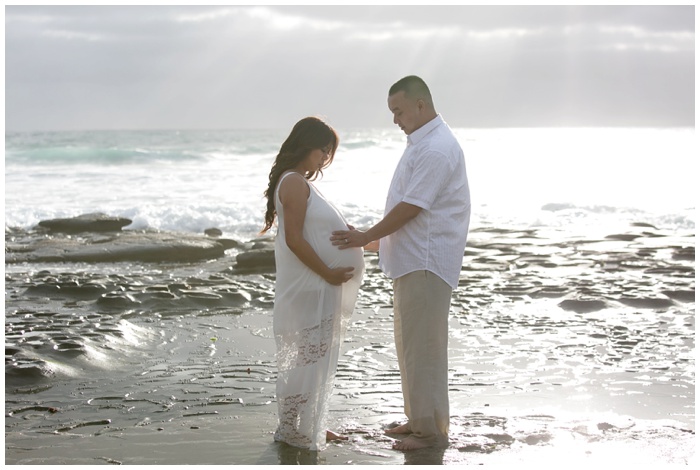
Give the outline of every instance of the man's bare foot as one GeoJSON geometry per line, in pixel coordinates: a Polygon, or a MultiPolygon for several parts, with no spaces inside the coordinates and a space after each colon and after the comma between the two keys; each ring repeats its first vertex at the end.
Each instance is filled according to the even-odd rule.
{"type": "Polygon", "coordinates": [[[408,436],[400,441],[395,442],[392,446],[393,449],[398,450],[414,450],[423,448],[430,447],[430,443],[416,438],[412,436],[408,436]]]}
{"type": "Polygon", "coordinates": [[[385,430],[385,434],[411,434],[411,430],[408,423],[405,423],[405,424],[397,426],[393,428],[390,428],[385,430]]]}
{"type": "Polygon", "coordinates": [[[329,441],[348,440],[348,437],[343,436],[329,430],[327,430],[326,436],[326,440],[329,441]]]}

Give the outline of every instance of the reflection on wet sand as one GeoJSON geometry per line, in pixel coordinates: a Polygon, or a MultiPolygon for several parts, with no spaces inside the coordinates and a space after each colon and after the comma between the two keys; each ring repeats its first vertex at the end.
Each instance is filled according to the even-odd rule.
{"type": "Polygon", "coordinates": [[[317,465],[325,463],[321,456],[322,452],[312,451],[305,449],[300,449],[281,443],[276,444],[279,460],[279,465],[317,465]]]}
{"type": "Polygon", "coordinates": [[[461,284],[454,297],[450,322],[450,446],[445,450],[394,451],[383,427],[405,420],[394,346],[390,282],[376,269],[376,254],[366,254],[367,275],[339,364],[329,426],[349,436],[348,441],[329,444],[325,451],[314,453],[271,442],[276,420],[274,385],[276,378],[271,312],[274,272],[239,273],[224,259],[203,264],[159,265],[46,265],[37,270],[16,265],[6,272],[5,334],[6,344],[6,464],[86,464],[110,462],[129,464],[461,464],[520,463],[528,459],[561,463],[580,458],[597,465],[615,455],[632,463],[688,463],[694,453],[694,236],[667,233],[648,227],[633,227],[626,236],[568,238],[535,231],[475,230],[465,253],[461,284]]]}
{"type": "Polygon", "coordinates": [[[408,451],[404,452],[405,464],[408,465],[442,465],[444,461],[445,448],[425,448],[423,449],[419,449],[412,451],[408,451]]]}

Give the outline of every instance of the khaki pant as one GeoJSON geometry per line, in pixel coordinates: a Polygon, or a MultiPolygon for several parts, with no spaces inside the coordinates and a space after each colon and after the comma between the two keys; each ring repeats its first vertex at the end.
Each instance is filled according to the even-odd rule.
{"type": "Polygon", "coordinates": [[[447,445],[448,441],[449,416],[447,351],[448,347],[448,319],[452,290],[446,282],[432,272],[426,271],[416,271],[394,280],[394,331],[404,399],[404,408],[413,437],[429,441],[431,445],[447,445]]]}

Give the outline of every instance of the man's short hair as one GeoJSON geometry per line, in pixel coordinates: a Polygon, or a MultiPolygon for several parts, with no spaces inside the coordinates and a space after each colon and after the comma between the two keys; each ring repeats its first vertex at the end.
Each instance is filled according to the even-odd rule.
{"type": "Polygon", "coordinates": [[[396,82],[389,90],[389,97],[403,90],[408,98],[421,99],[432,105],[432,97],[429,89],[426,83],[419,77],[414,75],[410,75],[403,78],[396,82]]]}

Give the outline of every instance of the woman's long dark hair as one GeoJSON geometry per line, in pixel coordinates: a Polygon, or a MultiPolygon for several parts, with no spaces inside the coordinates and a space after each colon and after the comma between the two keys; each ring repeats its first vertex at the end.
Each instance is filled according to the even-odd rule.
{"type": "Polygon", "coordinates": [[[270,171],[268,189],[263,193],[267,199],[267,209],[265,215],[265,225],[260,234],[266,233],[273,225],[276,215],[274,196],[280,177],[284,172],[294,168],[309,155],[311,151],[325,148],[330,146],[331,150],[328,159],[324,164],[321,170],[308,173],[305,177],[312,182],[322,173],[322,169],[327,168],[332,162],[339,143],[338,135],[335,130],[319,118],[313,117],[307,117],[296,123],[287,139],[283,143],[270,171]]]}

